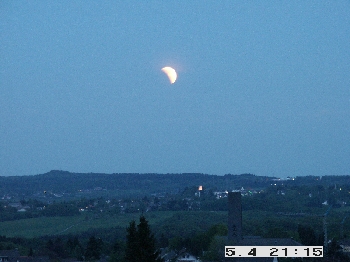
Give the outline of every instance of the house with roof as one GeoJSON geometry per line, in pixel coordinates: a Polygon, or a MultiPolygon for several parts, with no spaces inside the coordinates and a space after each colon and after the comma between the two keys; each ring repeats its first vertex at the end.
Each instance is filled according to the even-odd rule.
{"type": "Polygon", "coordinates": [[[49,257],[36,257],[20,256],[19,252],[16,248],[15,250],[0,250],[0,262],[50,262],[49,257]]]}
{"type": "Polygon", "coordinates": [[[201,260],[200,260],[194,256],[187,252],[185,252],[183,253],[178,256],[176,261],[179,262],[201,262],[201,260]]]}

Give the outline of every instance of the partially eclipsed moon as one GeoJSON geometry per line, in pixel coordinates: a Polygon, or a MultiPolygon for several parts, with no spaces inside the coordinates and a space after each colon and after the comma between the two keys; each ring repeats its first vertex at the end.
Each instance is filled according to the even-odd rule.
{"type": "Polygon", "coordinates": [[[177,77],[177,73],[176,72],[173,68],[169,67],[165,67],[161,69],[168,77],[171,84],[172,84],[176,81],[177,77]]]}

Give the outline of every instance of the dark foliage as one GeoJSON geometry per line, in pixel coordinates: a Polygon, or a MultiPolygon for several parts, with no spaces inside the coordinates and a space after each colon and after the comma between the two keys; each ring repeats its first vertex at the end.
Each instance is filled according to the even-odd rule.
{"type": "Polygon", "coordinates": [[[91,236],[87,244],[86,250],[85,253],[85,260],[91,261],[95,260],[99,260],[101,256],[103,244],[103,242],[100,238],[96,238],[93,236],[91,236]]]}
{"type": "Polygon", "coordinates": [[[151,231],[146,218],[142,215],[140,217],[140,221],[136,228],[136,221],[132,221],[127,229],[127,237],[125,255],[125,260],[129,262],[136,262],[140,261],[147,262],[151,262],[162,261],[159,256],[161,254],[157,250],[155,246],[155,238],[151,231]]]}
{"type": "Polygon", "coordinates": [[[298,233],[302,244],[306,246],[316,246],[317,244],[317,240],[315,231],[310,227],[308,226],[299,225],[298,228],[298,233]]]}

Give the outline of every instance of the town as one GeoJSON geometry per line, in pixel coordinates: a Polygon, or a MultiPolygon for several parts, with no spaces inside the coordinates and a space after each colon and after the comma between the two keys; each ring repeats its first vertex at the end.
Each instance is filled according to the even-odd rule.
{"type": "MultiPolygon", "coordinates": [[[[17,246],[23,256],[30,254],[36,257],[47,257],[51,259],[65,259],[72,256],[82,260],[90,242],[101,238],[99,259],[110,259],[123,256],[126,230],[130,221],[137,221],[140,216],[145,216],[153,231],[157,246],[165,258],[174,259],[183,256],[192,257],[196,260],[209,261],[222,255],[214,246],[215,241],[228,234],[227,220],[228,196],[232,191],[239,192],[242,199],[243,235],[250,236],[258,236],[264,239],[281,239],[292,238],[300,244],[324,245],[325,239],[331,256],[340,258],[347,254],[349,242],[346,237],[350,234],[347,218],[350,200],[350,191],[349,176],[336,177],[331,180],[327,177],[289,177],[284,179],[273,177],[261,177],[250,174],[219,176],[213,176],[201,174],[158,174],[153,177],[149,174],[135,174],[138,178],[136,183],[149,185],[136,193],[130,188],[125,187],[122,194],[120,188],[112,187],[114,180],[127,184],[128,175],[99,175],[88,174],[83,183],[76,183],[72,187],[72,181],[77,181],[77,177],[81,178],[85,174],[76,174],[63,171],[52,171],[45,174],[31,177],[24,184],[18,183],[12,187],[3,187],[1,191],[0,210],[0,234],[10,250],[17,246]],[[173,181],[175,176],[183,178],[171,186],[158,182],[167,179],[173,181]],[[67,249],[67,245],[75,240],[75,247],[67,249]],[[35,239],[36,246],[32,245],[26,239],[35,239]],[[79,247],[79,256],[70,250],[79,247]],[[22,190],[26,183],[36,185],[22,190]],[[110,180],[107,188],[105,183],[107,176],[110,180]],[[39,186],[36,180],[44,181],[39,186]],[[14,239],[21,239],[20,244],[14,239]],[[56,179],[52,179],[53,173],[56,179]]],[[[1,177],[5,185],[15,177],[1,177]]]]}

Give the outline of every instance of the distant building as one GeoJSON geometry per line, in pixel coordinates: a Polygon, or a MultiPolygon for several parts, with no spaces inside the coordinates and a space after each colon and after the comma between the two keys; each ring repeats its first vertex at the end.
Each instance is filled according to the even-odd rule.
{"type": "Polygon", "coordinates": [[[0,262],[50,262],[49,257],[34,257],[20,256],[20,255],[17,249],[15,250],[0,250],[0,262]]]}

